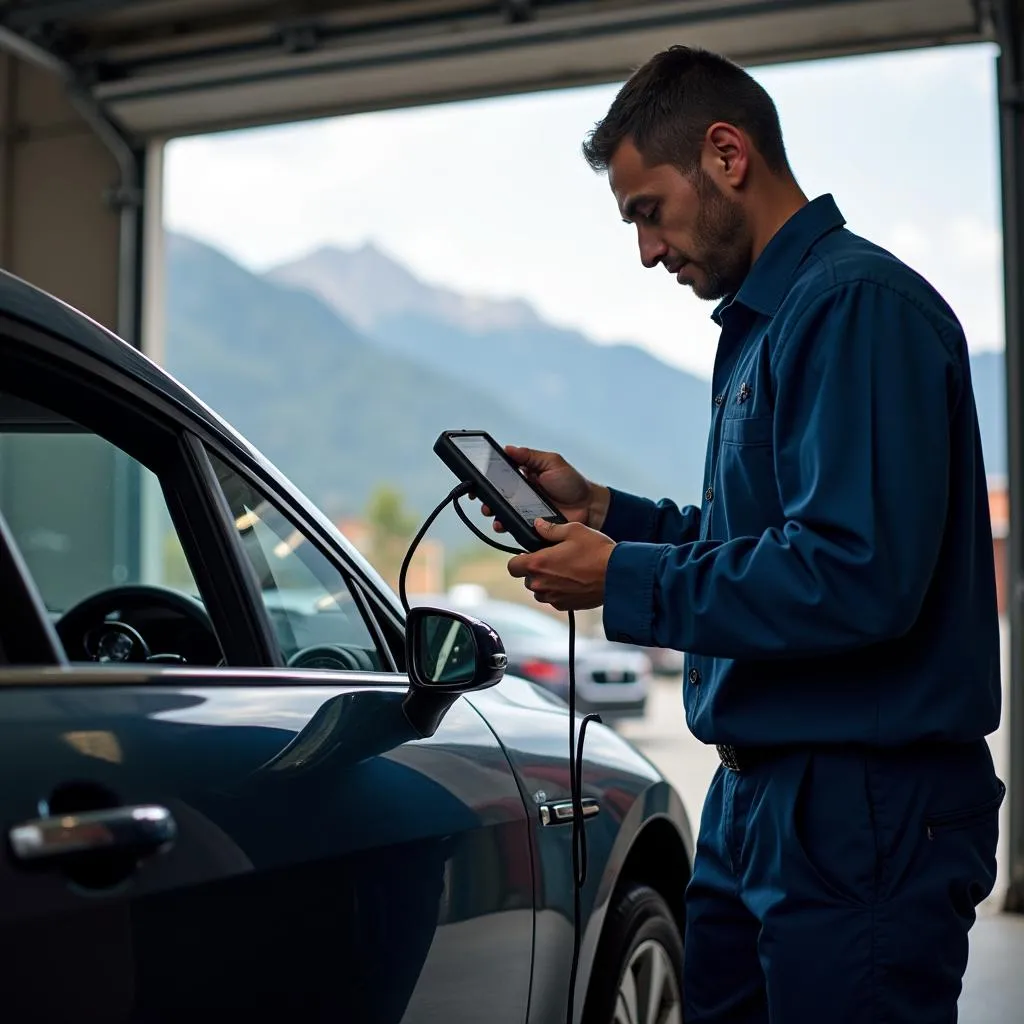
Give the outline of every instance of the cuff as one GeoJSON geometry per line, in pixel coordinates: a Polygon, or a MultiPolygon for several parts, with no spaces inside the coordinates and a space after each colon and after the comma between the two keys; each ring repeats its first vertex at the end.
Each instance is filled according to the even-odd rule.
{"type": "Polygon", "coordinates": [[[654,604],[656,571],[665,549],[664,545],[630,542],[620,542],[615,546],[609,559],[605,581],[605,595],[603,609],[603,624],[608,640],[651,647],[655,611],[654,604]]]}
{"type": "Polygon", "coordinates": [[[642,541],[649,540],[653,533],[656,514],[656,504],[649,499],[640,497],[610,488],[610,505],[600,532],[617,541],[642,541]]]}

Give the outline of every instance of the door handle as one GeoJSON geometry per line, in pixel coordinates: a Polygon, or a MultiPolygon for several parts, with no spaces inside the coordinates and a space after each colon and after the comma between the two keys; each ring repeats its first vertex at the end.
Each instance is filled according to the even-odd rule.
{"type": "MultiPolygon", "coordinates": [[[[541,822],[543,826],[557,825],[571,823],[575,816],[573,800],[560,800],[562,801],[549,802],[539,805],[541,822]]],[[[595,798],[581,798],[581,808],[583,819],[587,819],[598,814],[601,807],[595,798]]]]}
{"type": "Polygon", "coordinates": [[[26,864],[55,861],[82,855],[94,855],[106,852],[142,856],[156,852],[173,841],[177,833],[176,823],[170,811],[160,805],[136,805],[86,812],[48,816],[25,822],[10,829],[8,838],[14,859],[26,864]]]}

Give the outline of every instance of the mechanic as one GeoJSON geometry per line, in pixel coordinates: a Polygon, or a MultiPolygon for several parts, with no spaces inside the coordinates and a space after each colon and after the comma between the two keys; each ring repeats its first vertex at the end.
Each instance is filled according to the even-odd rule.
{"type": "MultiPolygon", "coordinates": [[[[655,56],[632,76],[583,145],[589,165],[607,175],[622,218],[635,227],[643,266],[661,266],[702,299],[720,301],[712,316],[721,329],[711,387],[711,423],[700,507],[647,500],[590,482],[557,454],[512,447],[508,451],[560,506],[569,525],[536,524],[553,546],[511,558],[509,569],[541,601],[561,610],[601,607],[609,639],[686,651],[684,702],[689,729],[721,756],[702,814],[687,902],[684,980],[687,1024],[867,1024],[943,1024],[954,1021],[976,908],[995,886],[998,809],[1004,794],[984,738],[998,727],[1000,712],[999,636],[987,488],[964,332],[950,308],[927,282],[891,255],[847,230],[831,195],[808,201],[790,170],[775,105],[760,85],[732,62],[705,51],[674,47],[655,56]]],[[[911,138],[900,159],[915,159],[911,138]]]]}

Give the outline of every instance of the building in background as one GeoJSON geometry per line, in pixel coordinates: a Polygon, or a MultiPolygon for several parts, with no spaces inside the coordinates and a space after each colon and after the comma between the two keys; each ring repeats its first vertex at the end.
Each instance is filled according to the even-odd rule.
{"type": "MultiPolygon", "coordinates": [[[[409,593],[427,593],[442,592],[445,588],[445,548],[441,542],[431,538],[424,538],[420,543],[409,567],[407,581],[409,593]]],[[[397,591],[398,585],[398,566],[386,563],[374,549],[372,527],[360,518],[348,518],[335,522],[337,527],[351,544],[378,570],[389,585],[397,591]]]]}
{"type": "Polygon", "coordinates": [[[1008,484],[1004,476],[990,476],[988,482],[989,505],[993,537],[993,549],[995,564],[998,608],[1000,616],[1007,615],[1008,555],[1009,506],[1008,484]]]}

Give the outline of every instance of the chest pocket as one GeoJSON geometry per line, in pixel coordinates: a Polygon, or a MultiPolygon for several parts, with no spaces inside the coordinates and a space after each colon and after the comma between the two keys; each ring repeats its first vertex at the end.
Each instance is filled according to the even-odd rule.
{"type": "Polygon", "coordinates": [[[749,417],[726,416],[723,421],[723,429],[722,438],[723,444],[771,447],[773,443],[773,428],[774,420],[771,413],[749,417]]]}
{"type": "Polygon", "coordinates": [[[750,415],[742,415],[747,409],[734,404],[727,408],[723,417],[721,440],[718,463],[717,500],[713,520],[714,533],[719,540],[742,536],[758,536],[771,526],[780,525],[782,520],[774,463],[774,419],[771,412],[756,408],[751,401],[750,415]]]}

